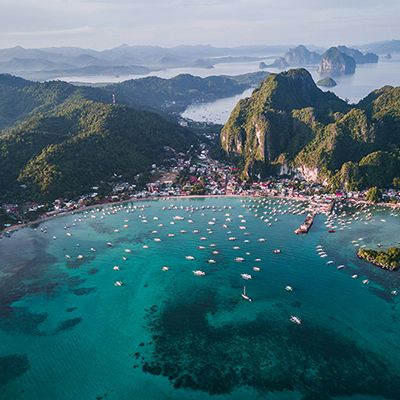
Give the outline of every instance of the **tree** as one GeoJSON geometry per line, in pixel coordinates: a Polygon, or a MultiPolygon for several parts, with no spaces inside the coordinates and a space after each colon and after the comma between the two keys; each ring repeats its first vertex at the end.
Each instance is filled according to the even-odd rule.
{"type": "Polygon", "coordinates": [[[393,184],[393,188],[398,189],[400,189],[400,177],[396,177],[393,179],[392,186],[393,184]]]}
{"type": "Polygon", "coordinates": [[[382,194],[380,190],[376,187],[371,187],[367,192],[366,197],[367,201],[375,203],[379,202],[382,198],[382,194]]]}

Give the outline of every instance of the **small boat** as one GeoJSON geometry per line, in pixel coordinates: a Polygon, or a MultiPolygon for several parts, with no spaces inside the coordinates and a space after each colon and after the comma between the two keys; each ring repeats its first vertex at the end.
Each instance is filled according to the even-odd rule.
{"type": "Polygon", "coordinates": [[[238,262],[243,262],[244,260],[244,258],[240,257],[235,258],[235,261],[238,262]]]}
{"type": "Polygon", "coordinates": [[[96,252],[96,249],[92,247],[90,250],[93,252],[96,252]]]}
{"type": "Polygon", "coordinates": [[[209,263],[214,264],[217,262],[213,259],[209,259],[208,262],[209,263]]]}
{"type": "Polygon", "coordinates": [[[358,278],[358,276],[359,275],[355,274],[353,275],[352,276],[353,280],[354,279],[358,278]]]}
{"type": "Polygon", "coordinates": [[[150,247],[147,245],[143,245],[142,247],[143,249],[147,249],[150,247]]]}
{"type": "Polygon", "coordinates": [[[279,249],[275,249],[274,248],[273,253],[277,254],[281,253],[281,250],[279,249]]]}
{"type": "Polygon", "coordinates": [[[199,270],[195,270],[194,272],[193,270],[193,274],[197,276],[204,276],[206,273],[203,271],[199,270]]]}
{"type": "Polygon", "coordinates": [[[168,271],[169,269],[169,267],[165,266],[164,265],[161,269],[163,270],[161,271],[168,271]]]}
{"type": "Polygon", "coordinates": [[[251,302],[252,300],[246,293],[246,287],[244,287],[243,292],[241,295],[243,299],[251,302]]]}
{"type": "Polygon", "coordinates": [[[293,291],[293,288],[291,286],[287,285],[285,288],[286,291],[293,291]]]}
{"type": "Polygon", "coordinates": [[[81,260],[85,257],[82,255],[78,255],[77,258],[79,260],[81,260]]]}
{"type": "Polygon", "coordinates": [[[361,281],[363,282],[361,283],[365,284],[369,284],[369,280],[367,279],[365,279],[361,281]]]}
{"type": "Polygon", "coordinates": [[[253,269],[252,267],[253,271],[258,272],[261,270],[260,267],[253,267],[253,269]]]}
{"type": "Polygon", "coordinates": [[[114,283],[114,287],[115,286],[119,287],[123,285],[123,282],[121,281],[117,281],[114,283]]]}
{"type": "Polygon", "coordinates": [[[127,253],[131,253],[131,249],[125,249],[126,254],[127,253]]]}
{"type": "Polygon", "coordinates": [[[107,242],[107,245],[108,247],[112,247],[113,246],[111,242],[107,242]]]}
{"type": "Polygon", "coordinates": [[[119,266],[114,266],[113,269],[114,270],[116,271],[120,270],[119,266]]]}
{"type": "Polygon", "coordinates": [[[251,280],[252,278],[253,277],[249,274],[243,273],[242,272],[241,277],[246,280],[251,280]]]}
{"type": "Polygon", "coordinates": [[[290,319],[290,321],[294,323],[299,325],[300,323],[301,325],[301,319],[299,317],[295,316],[291,316],[290,319]]]}
{"type": "Polygon", "coordinates": [[[345,266],[344,265],[340,265],[336,268],[339,270],[345,268],[345,266]]]}
{"type": "Polygon", "coordinates": [[[396,296],[398,294],[397,290],[393,290],[389,293],[392,295],[396,296]]]}
{"type": "Polygon", "coordinates": [[[196,259],[192,256],[186,256],[185,258],[188,260],[193,260],[196,259]]]}

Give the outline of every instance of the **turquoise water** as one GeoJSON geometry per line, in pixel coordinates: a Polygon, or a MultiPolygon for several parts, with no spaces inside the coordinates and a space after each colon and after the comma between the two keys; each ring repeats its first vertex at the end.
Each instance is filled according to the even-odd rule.
{"type": "Polygon", "coordinates": [[[399,297],[390,293],[400,288],[400,272],[387,272],[358,260],[355,254],[359,246],[393,245],[400,241],[398,213],[380,209],[366,211],[348,210],[347,215],[332,221],[336,233],[328,233],[325,216],[318,216],[309,235],[297,236],[292,233],[304,220],[303,203],[230,198],[168,199],[93,210],[48,221],[36,227],[23,229],[0,241],[0,399],[239,399],[245,398],[292,399],[400,399],[399,297]],[[244,284],[253,301],[247,302],[240,298],[244,284]],[[291,315],[299,316],[303,324],[297,325],[289,321],[291,315]],[[253,280],[243,281],[241,273],[251,273],[253,280]],[[328,256],[320,258],[316,246],[320,246],[328,256]],[[206,276],[195,276],[192,270],[203,270],[206,276]],[[121,288],[114,286],[115,281],[123,281],[121,288]],[[244,262],[235,262],[236,257],[244,257],[244,262]],[[292,292],[284,290],[288,284],[293,288],[292,292]],[[253,272],[254,265],[262,269],[253,272]]]}

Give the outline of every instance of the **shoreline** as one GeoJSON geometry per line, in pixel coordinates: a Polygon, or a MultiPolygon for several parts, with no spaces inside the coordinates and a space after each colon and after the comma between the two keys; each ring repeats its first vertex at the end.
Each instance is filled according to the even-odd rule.
{"type": "MultiPolygon", "coordinates": [[[[263,197],[267,197],[275,199],[284,199],[302,201],[311,201],[311,198],[286,195],[256,195],[248,194],[242,195],[238,194],[218,195],[213,195],[210,194],[206,195],[186,195],[172,196],[152,197],[137,199],[139,198],[133,198],[125,200],[104,202],[88,206],[84,206],[71,210],[48,216],[40,217],[33,221],[31,221],[21,224],[15,224],[0,231],[0,238],[5,234],[13,232],[23,228],[26,228],[33,225],[38,224],[60,217],[71,215],[100,207],[115,206],[131,203],[144,201],[169,200],[177,199],[226,198],[243,198],[247,197],[252,198],[263,197]]],[[[364,204],[371,206],[376,205],[374,206],[388,207],[392,209],[400,209],[400,204],[396,203],[373,203],[363,200],[346,199],[346,202],[352,203],[353,205],[364,204]]]]}

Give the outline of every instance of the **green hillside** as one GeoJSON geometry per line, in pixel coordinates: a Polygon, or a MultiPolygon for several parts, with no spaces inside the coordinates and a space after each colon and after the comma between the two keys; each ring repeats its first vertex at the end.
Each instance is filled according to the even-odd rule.
{"type": "Polygon", "coordinates": [[[269,173],[279,170],[279,166],[286,165],[302,173],[306,178],[332,184],[332,188],[346,187],[353,189],[367,187],[371,185],[388,186],[400,172],[399,168],[400,128],[400,88],[385,87],[372,93],[357,105],[351,106],[331,93],[320,90],[315,84],[310,74],[303,68],[269,76],[249,99],[242,100],[236,106],[221,133],[221,145],[229,155],[239,158],[244,178],[248,178],[257,173],[269,173]],[[378,175],[371,172],[378,167],[380,168],[378,175]]]}
{"type": "Polygon", "coordinates": [[[0,186],[5,189],[2,193],[3,200],[11,198],[22,191],[18,188],[22,184],[26,185],[25,196],[43,199],[53,199],[60,196],[67,197],[85,192],[102,180],[110,179],[114,173],[121,174],[125,178],[130,179],[149,168],[151,164],[160,162],[170,155],[163,146],[170,146],[179,151],[188,149],[197,140],[191,132],[165,120],[156,114],[144,111],[137,111],[124,106],[113,106],[87,100],[77,100],[64,103],[53,111],[45,113],[37,113],[27,120],[3,132],[0,136],[0,186]]]}

